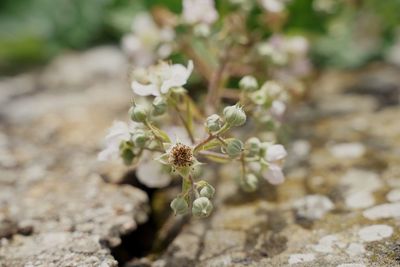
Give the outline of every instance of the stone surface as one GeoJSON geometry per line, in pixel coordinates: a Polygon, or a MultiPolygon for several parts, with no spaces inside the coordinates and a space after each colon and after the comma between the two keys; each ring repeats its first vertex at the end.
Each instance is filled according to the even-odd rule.
{"type": "MultiPolygon", "coordinates": [[[[288,179],[284,184],[274,187],[261,180],[259,191],[252,193],[242,192],[234,182],[232,174],[239,172],[236,165],[228,165],[215,173],[205,173],[203,177],[216,186],[215,211],[211,217],[186,224],[165,251],[137,261],[146,266],[151,265],[159,267],[214,266],[295,266],[320,267],[400,266],[399,204],[396,191],[400,186],[400,124],[396,123],[400,117],[400,108],[385,89],[388,84],[400,84],[399,71],[389,67],[381,66],[358,71],[326,71],[313,85],[309,102],[298,107],[289,121],[294,133],[293,143],[286,146],[290,149],[285,171],[288,179]],[[309,196],[321,196],[309,205],[293,206],[294,202],[311,198],[309,196]],[[329,202],[321,212],[313,214],[320,204],[329,202]]],[[[108,249],[120,243],[121,236],[132,231],[147,218],[148,205],[147,195],[133,186],[117,184],[128,170],[119,163],[99,164],[95,158],[106,130],[114,119],[125,119],[131,95],[127,78],[126,63],[118,49],[104,46],[82,54],[69,54],[61,57],[42,70],[0,80],[0,266],[117,266],[108,249]]],[[[156,203],[168,202],[162,199],[151,199],[156,203]]],[[[157,195],[169,195],[158,191],[157,195]]]]}
{"type": "Polygon", "coordinates": [[[117,266],[107,247],[113,247],[119,244],[122,236],[136,229],[138,225],[147,220],[148,206],[147,196],[143,191],[128,185],[120,185],[112,183],[123,176],[127,169],[121,164],[116,163],[104,164],[97,162],[96,157],[106,130],[114,119],[124,116],[129,104],[126,100],[131,96],[127,79],[127,64],[121,52],[113,47],[100,47],[81,53],[72,53],[61,56],[42,70],[0,80],[0,240],[0,266],[117,266]]]}
{"type": "Polygon", "coordinates": [[[114,267],[118,266],[117,262],[111,256],[109,250],[102,247],[99,242],[99,237],[94,235],[88,235],[78,232],[74,233],[60,232],[50,232],[27,237],[25,236],[17,236],[10,241],[0,247],[0,266],[5,267],[11,266],[16,267],[49,267],[64,266],[89,267],[93,266],[110,267],[114,267]]]}

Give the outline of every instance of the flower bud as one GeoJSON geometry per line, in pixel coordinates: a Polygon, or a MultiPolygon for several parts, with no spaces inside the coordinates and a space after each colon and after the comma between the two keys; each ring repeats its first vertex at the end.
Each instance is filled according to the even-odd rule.
{"type": "Polygon", "coordinates": [[[248,75],[246,76],[245,76],[240,80],[239,85],[240,89],[251,92],[254,91],[256,91],[258,88],[258,83],[255,77],[248,75]]]}
{"type": "Polygon", "coordinates": [[[211,202],[208,198],[204,197],[199,197],[193,202],[192,213],[195,217],[199,217],[201,218],[208,217],[211,213],[213,209],[213,206],[211,202]]]}
{"type": "Polygon", "coordinates": [[[171,203],[170,206],[173,211],[174,211],[175,215],[182,215],[187,213],[189,208],[188,204],[184,198],[180,197],[176,197],[171,203]]]}
{"type": "Polygon", "coordinates": [[[285,93],[284,89],[282,86],[282,85],[275,81],[266,81],[262,86],[262,87],[269,97],[273,99],[278,99],[280,96],[281,95],[285,93]]]}
{"type": "Polygon", "coordinates": [[[256,137],[251,137],[253,138],[250,138],[246,141],[245,146],[248,151],[249,155],[254,156],[259,154],[260,150],[261,141],[256,137]]]}
{"type": "Polygon", "coordinates": [[[205,197],[209,199],[213,198],[214,194],[215,194],[215,190],[214,187],[208,184],[204,186],[200,191],[200,195],[201,197],[205,197]]]}
{"type": "Polygon", "coordinates": [[[254,103],[258,105],[262,105],[266,104],[269,99],[268,95],[265,88],[263,86],[261,89],[256,91],[252,93],[251,92],[250,98],[254,103]]]}
{"type": "Polygon", "coordinates": [[[125,165],[130,165],[132,162],[135,156],[132,150],[133,146],[131,142],[129,141],[125,141],[121,142],[119,147],[120,155],[125,165]]]}
{"type": "Polygon", "coordinates": [[[215,132],[219,130],[221,127],[221,117],[216,114],[214,114],[210,116],[206,119],[206,125],[207,129],[211,132],[215,132]]]}
{"type": "Polygon", "coordinates": [[[209,36],[211,31],[210,32],[210,28],[207,24],[201,23],[202,24],[198,24],[193,28],[195,36],[201,37],[205,37],[204,38],[209,36]]]}
{"type": "Polygon", "coordinates": [[[142,148],[144,147],[146,143],[149,139],[149,138],[145,131],[141,130],[138,130],[133,134],[132,139],[135,145],[136,146],[142,148]]]}
{"type": "Polygon", "coordinates": [[[159,96],[154,99],[152,104],[153,108],[152,114],[155,116],[157,116],[161,115],[165,113],[167,109],[167,104],[165,100],[161,97],[159,96]]]}
{"type": "Polygon", "coordinates": [[[144,122],[147,118],[147,112],[146,108],[140,105],[136,105],[131,108],[129,112],[130,114],[131,119],[136,122],[144,122]]]}
{"type": "Polygon", "coordinates": [[[247,192],[253,192],[257,189],[258,185],[258,179],[254,174],[250,173],[248,174],[246,174],[240,181],[240,185],[243,190],[247,192]]]}
{"type": "Polygon", "coordinates": [[[234,158],[240,155],[243,149],[243,144],[240,140],[236,139],[234,139],[229,141],[226,147],[226,153],[230,156],[228,157],[234,158]]]}
{"type": "Polygon", "coordinates": [[[226,107],[223,112],[225,121],[229,126],[239,126],[243,125],[246,121],[246,115],[242,108],[237,104],[235,105],[226,107]]]}

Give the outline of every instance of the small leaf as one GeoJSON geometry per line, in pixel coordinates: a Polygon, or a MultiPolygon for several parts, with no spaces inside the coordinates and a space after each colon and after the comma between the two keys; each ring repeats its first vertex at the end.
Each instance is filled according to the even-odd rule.
{"type": "Polygon", "coordinates": [[[168,155],[169,154],[165,153],[160,156],[154,159],[157,161],[163,164],[168,165],[169,163],[168,159],[168,155]]]}
{"type": "MultiPolygon", "coordinates": [[[[216,139],[213,140],[204,145],[200,147],[199,147],[198,151],[207,150],[211,150],[213,149],[221,146],[221,141],[220,141],[216,139]]],[[[228,142],[234,139],[235,138],[226,138],[228,139],[224,139],[224,141],[228,142]]]]}
{"type": "Polygon", "coordinates": [[[217,156],[211,155],[204,155],[206,158],[214,162],[219,163],[228,163],[232,161],[228,158],[222,158],[217,156]]]}
{"type": "Polygon", "coordinates": [[[162,141],[167,143],[171,143],[171,141],[167,133],[156,127],[149,123],[148,126],[152,131],[155,136],[156,134],[156,137],[161,139],[162,141]]]}

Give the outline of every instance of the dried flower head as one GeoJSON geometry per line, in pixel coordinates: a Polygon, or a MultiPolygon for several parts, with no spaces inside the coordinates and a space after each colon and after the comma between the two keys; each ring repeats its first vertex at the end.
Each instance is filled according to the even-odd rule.
{"type": "Polygon", "coordinates": [[[168,160],[172,165],[179,168],[180,167],[188,167],[192,166],[194,162],[193,151],[191,147],[183,144],[181,143],[176,143],[171,149],[169,153],[168,160]]]}

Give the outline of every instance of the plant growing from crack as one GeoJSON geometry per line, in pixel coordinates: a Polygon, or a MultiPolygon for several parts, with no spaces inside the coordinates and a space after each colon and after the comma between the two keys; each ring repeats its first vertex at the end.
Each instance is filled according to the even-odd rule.
{"type": "Polygon", "coordinates": [[[296,75],[291,74],[289,66],[293,60],[304,59],[305,39],[292,39],[275,35],[267,41],[260,40],[244,27],[234,27],[243,24],[251,14],[251,10],[258,7],[234,8],[221,22],[217,23],[219,15],[212,0],[183,0],[183,15],[178,17],[164,10],[155,14],[158,24],[146,18],[149,31],[136,27],[129,37],[131,44],[125,39],[123,45],[127,46],[134,65],[131,86],[135,96],[132,106],[129,111],[130,123],[114,122],[106,138],[106,148],[98,154],[101,161],[120,157],[125,164],[139,167],[144,164],[142,158],[151,158],[155,160],[149,168],[159,169],[156,164],[160,163],[173,174],[180,177],[182,181],[182,190],[171,203],[171,207],[175,214],[191,214],[196,217],[208,217],[213,209],[212,200],[216,190],[210,183],[199,178],[199,169],[205,167],[208,162],[223,164],[236,163],[240,168],[240,174],[236,177],[239,185],[245,191],[251,192],[258,188],[260,176],[275,186],[285,181],[282,170],[283,162],[287,154],[285,148],[276,142],[276,130],[280,127],[285,109],[292,93],[286,89],[296,87],[300,82],[296,75]],[[196,65],[196,71],[208,85],[204,96],[197,96],[193,99],[185,87],[196,65]],[[162,49],[177,52],[191,58],[186,66],[161,60],[154,64],[154,58],[164,58],[170,54],[166,53],[162,56],[158,53],[162,49]],[[266,75],[261,71],[266,65],[270,69],[270,79],[260,86],[256,77],[266,75]],[[178,125],[185,131],[185,136],[177,132],[168,133],[168,127],[178,125]],[[236,89],[228,88],[229,78],[240,78],[236,89]],[[154,37],[163,35],[166,31],[174,38],[149,38],[149,34],[154,37]],[[284,74],[284,82],[277,79],[284,74]],[[206,54],[212,55],[214,59],[207,58],[206,54]],[[154,43],[148,44],[149,39],[154,43]]]}

